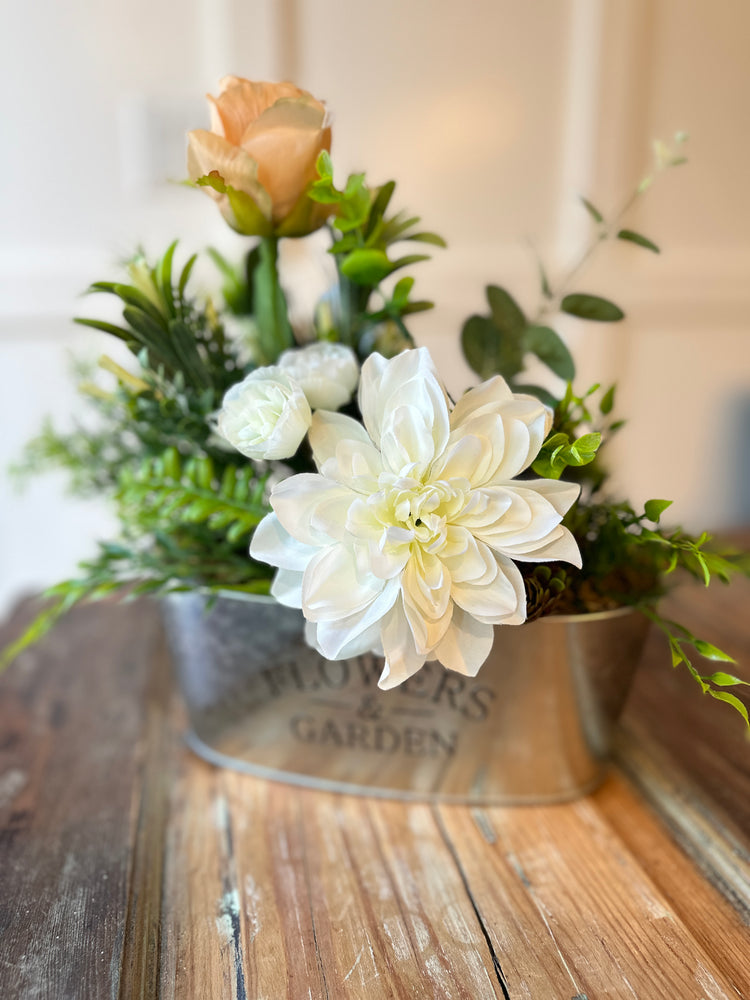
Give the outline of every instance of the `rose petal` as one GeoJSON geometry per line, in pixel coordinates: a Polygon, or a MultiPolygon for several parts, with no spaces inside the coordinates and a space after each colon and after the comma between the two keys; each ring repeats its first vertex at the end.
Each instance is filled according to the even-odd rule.
{"type": "MultiPolygon", "coordinates": [[[[195,181],[215,171],[225,183],[233,188],[250,196],[265,218],[270,219],[272,214],[271,198],[258,177],[258,164],[245,150],[233,145],[219,136],[204,130],[194,130],[188,133],[188,154],[187,158],[188,174],[191,180],[195,181]]],[[[206,186],[205,190],[217,201],[226,202],[228,197],[206,186]]]]}
{"type": "Polygon", "coordinates": [[[247,127],[241,138],[241,148],[258,163],[258,180],[268,192],[272,200],[274,221],[279,222],[291,211],[307,184],[317,177],[316,163],[321,151],[331,149],[331,129],[324,126],[325,108],[312,98],[283,98],[276,102],[247,127]]]}

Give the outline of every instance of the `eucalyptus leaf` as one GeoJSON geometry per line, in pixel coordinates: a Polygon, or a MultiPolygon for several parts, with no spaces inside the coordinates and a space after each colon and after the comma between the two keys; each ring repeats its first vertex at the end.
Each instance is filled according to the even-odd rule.
{"type": "Polygon", "coordinates": [[[657,254],[660,254],[660,249],[654,242],[642,235],[634,231],[627,229],[621,229],[617,234],[617,238],[623,241],[629,242],[645,248],[657,254]]]}
{"type": "Polygon", "coordinates": [[[582,196],[580,196],[581,202],[595,222],[599,224],[603,222],[603,215],[589,200],[582,196]]]}
{"type": "Polygon", "coordinates": [[[495,374],[500,374],[509,381],[523,369],[523,352],[517,340],[503,335],[491,319],[476,315],[469,318],[462,329],[461,339],[463,351],[468,363],[477,374],[486,379],[495,374]]]}
{"type": "Polygon", "coordinates": [[[528,326],[523,333],[523,346],[534,354],[557,375],[568,383],[575,377],[575,367],[573,359],[566,345],[555,331],[549,327],[543,326],[528,326]]]}
{"type": "Polygon", "coordinates": [[[496,359],[499,353],[501,335],[490,319],[477,315],[473,315],[465,322],[461,334],[461,342],[464,355],[471,368],[482,378],[487,378],[496,372],[496,359]]]}
{"type": "Polygon", "coordinates": [[[619,307],[610,301],[601,297],[584,293],[574,293],[565,296],[561,303],[561,310],[566,313],[582,319],[600,322],[616,322],[622,320],[625,314],[619,307]]]}
{"type": "Polygon", "coordinates": [[[493,322],[501,332],[513,335],[520,335],[526,324],[524,313],[510,294],[503,288],[491,285],[486,288],[486,293],[491,312],[493,322]]]}

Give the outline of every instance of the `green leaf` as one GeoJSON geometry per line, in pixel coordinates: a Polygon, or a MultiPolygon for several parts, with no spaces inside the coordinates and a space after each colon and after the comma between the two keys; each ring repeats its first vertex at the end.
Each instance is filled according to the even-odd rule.
{"type": "Polygon", "coordinates": [[[601,297],[584,293],[573,293],[565,296],[561,303],[561,310],[566,313],[583,319],[601,322],[617,322],[624,318],[623,311],[613,303],[601,297]]]}
{"type": "Polygon", "coordinates": [[[390,271],[389,273],[407,266],[431,259],[429,255],[419,254],[411,254],[400,258],[390,263],[390,271]]]}
{"type": "Polygon", "coordinates": [[[634,231],[627,229],[621,229],[617,234],[617,238],[624,241],[630,242],[645,248],[657,254],[661,253],[659,247],[649,239],[642,235],[634,231]]]}
{"type": "MultiPolygon", "coordinates": [[[[714,645],[704,640],[697,639],[692,643],[700,655],[713,661],[729,662],[733,663],[737,661],[732,657],[714,645]]],[[[731,675],[715,674],[712,680],[716,683],[721,683],[714,679],[719,676],[724,676],[728,677],[731,675]]],[[[735,683],[745,683],[735,679],[735,683]]]]}
{"type": "Polygon", "coordinates": [[[174,254],[178,244],[178,240],[174,240],[167,249],[157,267],[159,289],[165,304],[166,309],[168,316],[175,316],[175,311],[174,298],[172,284],[172,266],[174,254]]]}
{"type": "Polygon", "coordinates": [[[602,435],[598,432],[592,432],[580,436],[574,443],[575,447],[583,456],[594,455],[601,445],[602,435]]]}
{"type": "Polygon", "coordinates": [[[589,200],[582,196],[579,197],[581,202],[595,222],[601,224],[603,221],[603,215],[589,200]]]}
{"type": "Polygon", "coordinates": [[[737,685],[750,686],[750,682],[744,680],[733,675],[722,672],[717,672],[711,675],[708,675],[705,679],[718,686],[735,686],[737,685]]]}
{"type": "Polygon", "coordinates": [[[486,293],[491,312],[493,322],[501,332],[509,334],[520,334],[526,325],[525,317],[522,311],[514,299],[505,289],[492,285],[486,287],[486,293]]]}
{"type": "Polygon", "coordinates": [[[103,321],[92,319],[76,317],[73,323],[83,326],[92,328],[116,337],[127,342],[133,342],[133,332],[122,327],[103,321]]]}
{"type": "Polygon", "coordinates": [[[419,232],[406,237],[407,240],[421,242],[433,245],[442,248],[447,248],[447,243],[443,238],[437,234],[425,231],[427,232],[419,232]]]}
{"type": "MultiPolygon", "coordinates": [[[[239,232],[246,235],[271,236],[273,225],[271,217],[271,197],[263,198],[264,205],[260,205],[246,192],[238,190],[227,184],[220,176],[209,174],[197,179],[195,183],[199,186],[208,186],[219,193],[226,194],[235,220],[229,224],[239,232]]],[[[258,184],[258,196],[265,195],[264,189],[258,184]]]]}
{"type": "Polygon", "coordinates": [[[742,717],[749,729],[750,727],[750,720],[747,707],[734,695],[728,692],[722,691],[717,691],[709,689],[707,693],[715,699],[726,703],[732,706],[742,717]]]}
{"type": "Polygon", "coordinates": [[[412,277],[404,277],[399,280],[394,287],[391,301],[398,306],[404,305],[408,302],[409,296],[416,280],[412,277]]]}
{"type": "Polygon", "coordinates": [[[486,317],[476,315],[469,318],[463,326],[461,337],[462,348],[467,361],[474,371],[484,379],[488,378],[495,374],[501,374],[508,380],[523,369],[523,352],[519,343],[510,337],[502,335],[492,320],[486,317]]]}
{"type": "Polygon", "coordinates": [[[396,185],[395,181],[389,181],[381,186],[377,191],[371,208],[369,217],[365,231],[365,237],[368,237],[372,232],[377,224],[383,217],[394,192],[396,185]]]}
{"type": "Polygon", "coordinates": [[[467,361],[471,368],[483,379],[490,377],[496,371],[495,360],[500,348],[500,333],[490,320],[476,314],[467,320],[462,328],[461,337],[462,350],[467,361]]]}
{"type": "Polygon", "coordinates": [[[360,249],[352,252],[341,262],[340,271],[350,280],[357,284],[375,286],[392,271],[393,266],[384,251],[373,249],[360,249]]]}
{"type": "Polygon", "coordinates": [[[189,258],[182,270],[178,285],[178,294],[181,300],[182,299],[193,268],[198,256],[196,252],[189,258]]]}
{"type": "Polygon", "coordinates": [[[523,343],[527,350],[533,353],[558,376],[567,382],[572,381],[575,375],[575,367],[573,359],[566,345],[554,330],[545,326],[528,326],[523,333],[523,343]]]}
{"type": "Polygon", "coordinates": [[[602,397],[600,404],[600,411],[603,415],[607,415],[613,410],[616,389],[616,385],[612,385],[602,397]]]}
{"type": "Polygon", "coordinates": [[[160,325],[165,325],[165,317],[153,302],[137,288],[126,284],[103,281],[93,282],[88,291],[89,293],[104,292],[116,295],[125,303],[141,311],[148,316],[156,323],[160,325]]]}
{"type": "Polygon", "coordinates": [[[661,515],[668,507],[672,505],[673,501],[661,499],[651,499],[646,502],[644,506],[645,516],[651,521],[655,523],[659,522],[661,515]]]}

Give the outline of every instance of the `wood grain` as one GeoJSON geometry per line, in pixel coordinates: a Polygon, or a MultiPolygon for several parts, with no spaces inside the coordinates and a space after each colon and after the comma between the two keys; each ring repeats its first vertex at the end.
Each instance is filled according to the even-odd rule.
{"type": "Polygon", "coordinates": [[[116,995],[124,953],[132,859],[134,804],[140,784],[139,757],[144,739],[142,701],[149,664],[149,649],[158,633],[157,621],[138,606],[84,608],[67,618],[45,642],[22,656],[3,680],[0,701],[0,836],[0,932],[2,939],[0,994],[3,998],[104,998],[116,995]]]}
{"type": "MultiPolygon", "coordinates": [[[[173,690],[157,610],[149,604],[81,608],[0,680],[0,993],[3,1000],[139,998],[265,1000],[436,998],[440,1000],[598,1000],[605,997],[646,1000],[750,1000],[750,933],[746,922],[748,746],[723,706],[702,702],[689,681],[665,665],[654,641],[626,717],[618,771],[592,797],[564,806],[483,810],[340,796],[271,783],[213,768],[186,751],[181,744],[182,710],[173,690]],[[667,694],[675,719],[658,707],[667,694]]],[[[740,626],[743,588],[735,599],[707,606],[690,591],[675,598],[675,613],[750,663],[749,640],[740,626]]]]}

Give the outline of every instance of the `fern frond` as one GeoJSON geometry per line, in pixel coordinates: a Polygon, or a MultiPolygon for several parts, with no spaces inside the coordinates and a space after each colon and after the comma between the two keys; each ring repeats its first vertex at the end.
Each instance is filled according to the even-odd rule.
{"type": "Polygon", "coordinates": [[[264,501],[266,477],[258,477],[252,465],[240,466],[227,465],[218,475],[214,461],[208,456],[194,457],[184,461],[176,448],[168,448],[162,455],[144,460],[136,468],[126,467],[121,471],[116,496],[123,519],[144,529],[202,525],[214,530],[221,530],[229,543],[237,544],[249,535],[270,509],[264,501]]]}

